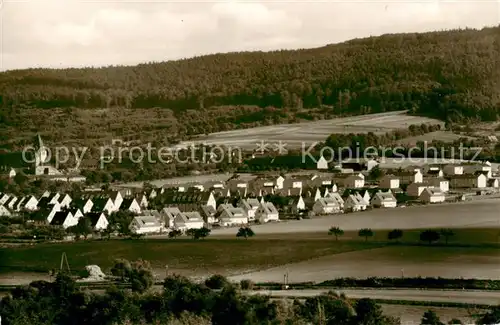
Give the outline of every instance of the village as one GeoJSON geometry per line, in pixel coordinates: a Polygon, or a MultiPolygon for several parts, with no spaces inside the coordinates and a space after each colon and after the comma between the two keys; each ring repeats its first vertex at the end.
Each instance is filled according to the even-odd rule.
{"type": "Polygon", "coordinates": [[[47,191],[40,197],[31,196],[17,197],[8,193],[0,193],[0,217],[28,216],[28,221],[36,225],[49,225],[67,230],[73,229],[83,217],[88,221],[95,235],[107,231],[117,235],[117,229],[108,229],[110,216],[122,212],[130,216],[129,232],[138,235],[167,234],[174,230],[183,234],[192,229],[226,227],[244,227],[250,225],[294,219],[313,218],[329,215],[362,211],[368,214],[370,209],[389,209],[418,204],[420,205],[462,201],[499,193],[499,171],[494,169],[489,162],[471,162],[416,165],[396,168],[381,163],[375,158],[345,162],[333,171],[325,164],[323,159],[318,159],[317,170],[286,174],[263,173],[257,174],[235,174],[226,181],[197,182],[170,184],[159,187],[138,188],[114,186],[106,190],[89,188],[79,197],[72,197],[66,193],[52,193],[47,191]]]}

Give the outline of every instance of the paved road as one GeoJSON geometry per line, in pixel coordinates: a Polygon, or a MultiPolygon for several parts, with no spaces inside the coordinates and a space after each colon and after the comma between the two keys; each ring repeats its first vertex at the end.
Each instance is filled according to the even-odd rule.
{"type": "MultiPolygon", "coordinates": [[[[500,305],[500,291],[462,291],[428,290],[394,289],[346,289],[344,290],[335,290],[336,292],[345,293],[347,297],[356,299],[363,298],[394,300],[428,301],[437,302],[448,302],[472,304],[500,305]]],[[[320,290],[312,289],[310,290],[281,290],[273,291],[269,290],[253,291],[248,294],[270,295],[272,297],[312,297],[330,291],[328,290],[320,290]]]]}

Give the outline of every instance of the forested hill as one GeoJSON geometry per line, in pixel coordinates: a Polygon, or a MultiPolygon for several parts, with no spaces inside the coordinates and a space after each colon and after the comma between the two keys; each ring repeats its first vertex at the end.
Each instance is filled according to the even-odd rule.
{"type": "Polygon", "coordinates": [[[288,51],[232,53],[211,55],[176,61],[143,64],[131,67],[116,67],[54,70],[50,69],[35,69],[11,71],[0,74],[0,102],[3,107],[32,108],[72,107],[85,108],[122,107],[127,108],[170,108],[175,114],[190,109],[206,109],[213,106],[230,106],[247,105],[265,107],[285,108],[290,111],[321,107],[330,114],[351,114],[408,109],[420,114],[447,119],[467,117],[491,120],[498,118],[500,108],[500,27],[479,30],[459,30],[418,34],[396,34],[355,40],[319,48],[288,51]]]}

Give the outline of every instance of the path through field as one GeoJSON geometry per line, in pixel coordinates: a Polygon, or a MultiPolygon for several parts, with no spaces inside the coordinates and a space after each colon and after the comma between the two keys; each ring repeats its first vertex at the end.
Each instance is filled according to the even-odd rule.
{"type": "Polygon", "coordinates": [[[363,278],[374,277],[420,277],[466,278],[487,279],[500,279],[500,249],[485,249],[450,247],[438,247],[392,246],[388,247],[332,255],[292,264],[280,266],[261,271],[238,275],[229,278],[235,281],[239,281],[243,279],[249,279],[255,282],[283,282],[284,273],[288,273],[289,282],[320,282],[343,277],[363,278]]]}

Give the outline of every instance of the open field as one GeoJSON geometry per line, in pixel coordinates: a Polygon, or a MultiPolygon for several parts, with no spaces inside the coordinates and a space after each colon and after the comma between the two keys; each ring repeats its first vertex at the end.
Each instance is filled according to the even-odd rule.
{"type": "MultiPolygon", "coordinates": [[[[380,229],[392,229],[396,228],[403,229],[448,228],[500,228],[500,198],[474,201],[426,206],[416,206],[403,208],[381,209],[345,214],[332,215],[308,219],[258,225],[252,227],[256,234],[269,234],[311,232],[323,232],[328,230],[333,224],[345,230],[358,230],[363,228],[380,229]]],[[[234,229],[226,228],[213,230],[213,235],[230,235],[234,233],[234,229]]]]}
{"type": "Polygon", "coordinates": [[[70,266],[74,270],[81,270],[87,265],[94,264],[98,265],[105,271],[109,270],[115,258],[125,258],[131,260],[143,259],[150,261],[156,273],[163,276],[167,264],[170,272],[180,272],[187,276],[204,276],[215,273],[230,274],[266,269],[271,267],[305,260],[316,257],[376,247],[383,247],[384,243],[345,242],[333,244],[330,238],[313,240],[303,239],[254,239],[250,240],[238,239],[209,239],[201,241],[193,241],[189,239],[161,240],[119,240],[45,244],[12,248],[0,248],[0,273],[37,272],[46,272],[51,269],[59,267],[62,253],[66,252],[70,266]]]}
{"type": "Polygon", "coordinates": [[[400,144],[414,144],[420,141],[426,141],[429,143],[433,141],[433,140],[447,142],[452,142],[462,138],[473,139],[477,138],[473,137],[457,134],[450,131],[436,131],[422,135],[411,137],[409,137],[399,141],[400,144]]]}
{"type": "Polygon", "coordinates": [[[231,277],[232,280],[250,279],[256,282],[283,282],[283,275],[288,272],[290,282],[304,282],[309,281],[320,282],[335,278],[346,277],[364,278],[373,277],[433,277],[456,278],[500,279],[500,250],[496,248],[454,247],[432,247],[393,246],[369,250],[326,256],[297,263],[285,265],[258,272],[249,273],[231,277]]]}
{"type": "MultiPolygon", "coordinates": [[[[198,137],[194,142],[228,146],[252,149],[256,147],[256,143],[263,141],[267,143],[276,143],[279,141],[286,143],[288,148],[301,148],[303,142],[308,145],[318,141],[324,141],[331,133],[363,133],[372,132],[376,134],[382,134],[397,129],[406,128],[413,124],[420,124],[424,123],[437,124],[444,124],[439,120],[423,117],[406,115],[405,111],[374,114],[309,122],[294,124],[286,124],[220,132],[198,137]]],[[[193,143],[193,141],[180,143],[178,146],[184,146],[193,143]]]]}
{"type": "Polygon", "coordinates": [[[422,316],[428,309],[433,310],[440,318],[442,322],[447,323],[454,318],[461,320],[463,324],[473,324],[474,318],[470,316],[470,312],[476,313],[479,311],[471,311],[465,308],[436,307],[418,306],[409,306],[397,305],[381,304],[384,314],[395,317],[400,317],[402,325],[409,325],[420,324],[422,316]]]}

